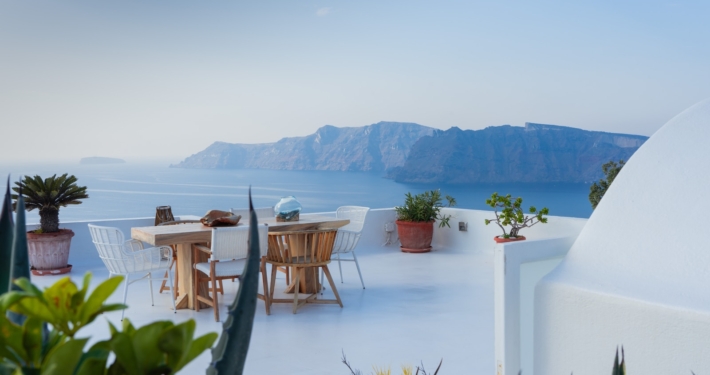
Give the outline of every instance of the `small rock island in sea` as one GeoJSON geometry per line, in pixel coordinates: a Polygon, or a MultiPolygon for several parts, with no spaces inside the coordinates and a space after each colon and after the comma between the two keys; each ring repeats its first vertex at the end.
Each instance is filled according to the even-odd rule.
{"type": "Polygon", "coordinates": [[[114,164],[125,163],[125,160],[117,158],[103,157],[85,157],[80,159],[80,164],[84,165],[97,164],[114,164]]]}

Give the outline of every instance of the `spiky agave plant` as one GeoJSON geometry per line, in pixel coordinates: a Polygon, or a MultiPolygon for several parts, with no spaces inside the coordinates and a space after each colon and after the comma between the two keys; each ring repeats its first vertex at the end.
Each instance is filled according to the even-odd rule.
{"type": "Polygon", "coordinates": [[[24,196],[26,210],[31,211],[35,209],[39,209],[41,232],[46,233],[55,232],[59,231],[59,219],[58,215],[60,207],[65,207],[69,205],[81,204],[81,200],[89,197],[86,193],[86,187],[78,186],[76,176],[65,173],[58,178],[56,174],[43,180],[39,175],[33,177],[29,176],[25,176],[23,180],[14,183],[18,186],[13,187],[13,191],[18,194],[13,194],[12,197],[15,201],[14,208],[15,208],[19,193],[24,196]]]}

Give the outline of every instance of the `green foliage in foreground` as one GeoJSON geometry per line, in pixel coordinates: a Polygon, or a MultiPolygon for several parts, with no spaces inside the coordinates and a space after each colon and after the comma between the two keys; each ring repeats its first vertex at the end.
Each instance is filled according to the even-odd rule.
{"type": "Polygon", "coordinates": [[[547,219],[544,215],[548,215],[549,211],[546,207],[538,211],[535,206],[530,206],[529,213],[534,215],[528,216],[525,215],[522,208],[522,197],[517,197],[514,201],[509,194],[503,196],[493,192],[492,197],[486,200],[486,204],[495,209],[495,219],[486,219],[485,224],[495,223],[500,227],[503,232],[502,238],[518,237],[521,229],[532,226],[538,223],[547,223],[547,219]],[[510,232],[506,232],[506,226],[511,226],[510,232]],[[500,208],[501,212],[497,212],[500,208]]]}
{"type": "Polygon", "coordinates": [[[40,374],[44,375],[65,374],[83,375],[104,374],[108,375],[137,374],[173,374],[210,347],[218,337],[215,332],[194,339],[195,322],[191,320],[177,325],[170,321],[158,321],[136,329],[128,320],[124,318],[122,332],[110,324],[111,338],[96,343],[84,351],[89,338],[76,338],[79,331],[91,323],[102,313],[124,309],[123,304],[105,304],[106,299],[116,290],[123,278],[118,276],[107,279],[89,293],[91,274],[86,273],[81,289],[66,276],[42,292],[25,278],[14,281],[20,290],[8,292],[0,297],[0,374],[25,375],[40,374]],[[17,325],[6,318],[7,310],[26,316],[23,325],[17,325]],[[47,334],[43,328],[43,323],[49,323],[53,329],[47,334]],[[108,360],[111,353],[115,354],[113,362],[108,366],[108,360]]]}
{"type": "Polygon", "coordinates": [[[619,162],[610,161],[602,166],[605,178],[593,183],[590,187],[589,200],[594,210],[610,187],[612,183],[625,164],[625,160],[619,160],[619,162]]]}
{"type": "MultiPolygon", "coordinates": [[[[417,222],[427,222],[439,220],[439,227],[449,226],[450,215],[441,215],[440,212],[443,207],[441,194],[439,190],[431,190],[412,196],[410,192],[405,194],[405,202],[403,206],[395,207],[398,220],[402,221],[417,222]]],[[[448,207],[452,207],[456,205],[456,200],[452,197],[448,195],[445,197],[448,202],[448,207]]]]}

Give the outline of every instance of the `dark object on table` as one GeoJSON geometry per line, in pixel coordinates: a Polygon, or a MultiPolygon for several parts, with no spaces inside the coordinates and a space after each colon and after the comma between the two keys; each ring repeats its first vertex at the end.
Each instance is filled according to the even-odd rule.
{"type": "Polygon", "coordinates": [[[171,206],[158,206],[157,208],[156,206],[155,224],[153,225],[157,226],[164,222],[168,222],[176,220],[175,219],[171,210],[171,206]]]}
{"type": "Polygon", "coordinates": [[[214,210],[210,210],[199,220],[202,224],[210,227],[221,226],[236,226],[238,223],[241,217],[240,215],[235,215],[228,211],[214,210]]]}

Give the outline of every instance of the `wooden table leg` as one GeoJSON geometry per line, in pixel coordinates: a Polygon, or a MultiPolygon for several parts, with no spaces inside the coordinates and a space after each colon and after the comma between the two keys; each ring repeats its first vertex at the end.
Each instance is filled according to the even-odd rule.
{"type": "Polygon", "coordinates": [[[296,273],[300,271],[299,289],[299,293],[311,294],[320,292],[320,282],[317,267],[308,267],[304,268],[300,268],[298,271],[294,268],[291,268],[291,281],[284,293],[294,293],[296,285],[296,273]]]}
{"type": "MultiPolygon", "coordinates": [[[[194,309],[195,298],[194,295],[194,270],[192,266],[195,262],[193,256],[192,247],[190,243],[177,244],[177,269],[180,275],[178,287],[180,294],[176,300],[176,305],[177,309],[194,309]]],[[[208,291],[207,284],[204,283],[200,285],[198,293],[202,296],[209,296],[208,291]]],[[[203,303],[199,307],[207,307],[207,305],[203,303]]]]}

